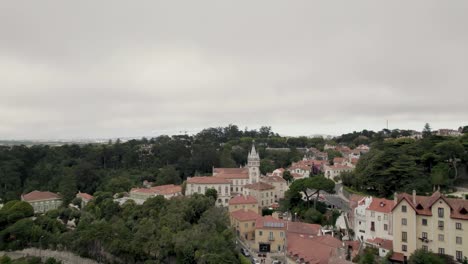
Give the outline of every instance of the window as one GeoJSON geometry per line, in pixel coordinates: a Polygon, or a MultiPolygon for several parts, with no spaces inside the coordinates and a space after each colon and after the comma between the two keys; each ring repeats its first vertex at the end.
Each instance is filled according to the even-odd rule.
{"type": "Polygon", "coordinates": [[[423,244],[422,248],[424,251],[428,251],[428,246],[424,245],[423,244]]]}
{"type": "Polygon", "coordinates": [[[422,224],[423,226],[427,226],[427,219],[422,218],[424,219],[422,219],[422,224]]]}
{"type": "Polygon", "coordinates": [[[444,208],[438,208],[438,216],[439,218],[443,218],[444,216],[444,208]]]}
{"type": "Polygon", "coordinates": [[[401,210],[402,212],[406,213],[407,211],[407,206],[406,205],[402,205],[401,210]]]}
{"type": "Polygon", "coordinates": [[[401,224],[405,226],[407,225],[407,219],[406,218],[402,218],[401,220],[401,224]]]}
{"type": "Polygon", "coordinates": [[[229,194],[229,189],[226,185],[225,189],[225,193],[228,194],[229,194]]]}
{"type": "Polygon", "coordinates": [[[248,228],[248,223],[245,223],[244,227],[245,225],[245,228],[248,228]]]}
{"type": "Polygon", "coordinates": [[[262,236],[263,234],[263,232],[261,231],[259,231],[259,236],[262,236]]]}
{"type": "Polygon", "coordinates": [[[458,237],[457,235],[456,240],[456,244],[462,244],[462,237],[458,237]]]}
{"type": "Polygon", "coordinates": [[[441,254],[445,254],[445,249],[443,248],[438,248],[438,253],[441,254]]]}
{"type": "Polygon", "coordinates": [[[440,230],[443,230],[444,228],[444,222],[442,221],[438,221],[438,226],[440,230]]]}
{"type": "Polygon", "coordinates": [[[282,232],[280,232],[280,237],[283,237],[284,235],[284,233],[282,232]]]}
{"type": "Polygon", "coordinates": [[[201,193],[201,188],[202,187],[198,186],[198,193],[201,193]]]}
{"type": "Polygon", "coordinates": [[[402,245],[402,251],[405,252],[407,251],[407,245],[402,245]]]}
{"type": "Polygon", "coordinates": [[[427,232],[422,232],[422,237],[423,239],[427,239],[428,235],[427,232]]]}
{"type": "Polygon", "coordinates": [[[371,229],[371,231],[375,231],[375,224],[372,220],[371,225],[370,231],[371,229]]]}
{"type": "Polygon", "coordinates": [[[378,216],[378,221],[381,221],[381,216],[378,216]]]}
{"type": "Polygon", "coordinates": [[[384,214],[384,220],[388,220],[388,215],[386,214],[384,214]]]}
{"type": "Polygon", "coordinates": [[[371,211],[371,217],[375,217],[375,212],[373,211],[371,211]]]}
{"type": "Polygon", "coordinates": [[[461,230],[462,228],[462,224],[460,223],[456,223],[456,229],[461,230]]]}
{"type": "Polygon", "coordinates": [[[444,241],[444,235],[443,234],[439,234],[438,237],[438,241],[444,241]]]}
{"type": "Polygon", "coordinates": [[[407,232],[402,232],[402,240],[403,242],[407,242],[407,232]]]}
{"type": "Polygon", "coordinates": [[[462,251],[456,251],[456,259],[461,262],[463,259],[463,255],[462,251]]]}
{"type": "Polygon", "coordinates": [[[386,224],[384,224],[384,231],[388,231],[388,225],[386,224]]]}

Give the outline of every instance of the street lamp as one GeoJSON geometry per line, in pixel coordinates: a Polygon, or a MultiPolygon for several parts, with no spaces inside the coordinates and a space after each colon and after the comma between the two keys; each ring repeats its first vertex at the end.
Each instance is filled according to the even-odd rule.
{"type": "Polygon", "coordinates": [[[40,244],[39,253],[39,257],[41,260],[42,262],[42,253],[41,255],[42,251],[42,245],[41,241],[42,243],[42,238],[44,238],[43,234],[39,239],[39,246],[40,244]]]}

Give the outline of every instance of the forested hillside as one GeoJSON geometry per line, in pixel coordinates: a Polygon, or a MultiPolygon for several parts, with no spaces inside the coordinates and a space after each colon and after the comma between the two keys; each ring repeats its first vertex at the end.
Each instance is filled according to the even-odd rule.
{"type": "Polygon", "coordinates": [[[434,186],[448,189],[467,182],[468,142],[468,133],[461,137],[442,137],[429,134],[420,140],[405,138],[376,141],[371,146],[371,151],[361,157],[354,172],[346,175],[342,175],[344,184],[364,193],[385,197],[391,197],[395,191],[402,192],[410,192],[414,189],[420,193],[428,193],[433,191],[434,186]]]}

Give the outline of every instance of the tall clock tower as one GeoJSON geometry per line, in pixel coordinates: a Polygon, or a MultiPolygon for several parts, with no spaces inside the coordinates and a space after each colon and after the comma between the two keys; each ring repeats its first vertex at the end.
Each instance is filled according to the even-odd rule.
{"type": "Polygon", "coordinates": [[[249,183],[254,183],[259,182],[260,172],[260,159],[259,155],[256,151],[254,143],[256,142],[254,141],[253,141],[251,150],[248,155],[248,161],[247,165],[249,173],[249,183]]]}

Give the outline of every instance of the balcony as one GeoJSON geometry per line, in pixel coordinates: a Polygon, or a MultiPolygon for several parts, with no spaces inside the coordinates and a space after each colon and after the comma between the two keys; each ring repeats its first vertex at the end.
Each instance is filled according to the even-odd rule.
{"type": "Polygon", "coordinates": [[[430,242],[428,238],[426,237],[422,237],[418,238],[418,239],[425,243],[429,243],[430,242]]]}

